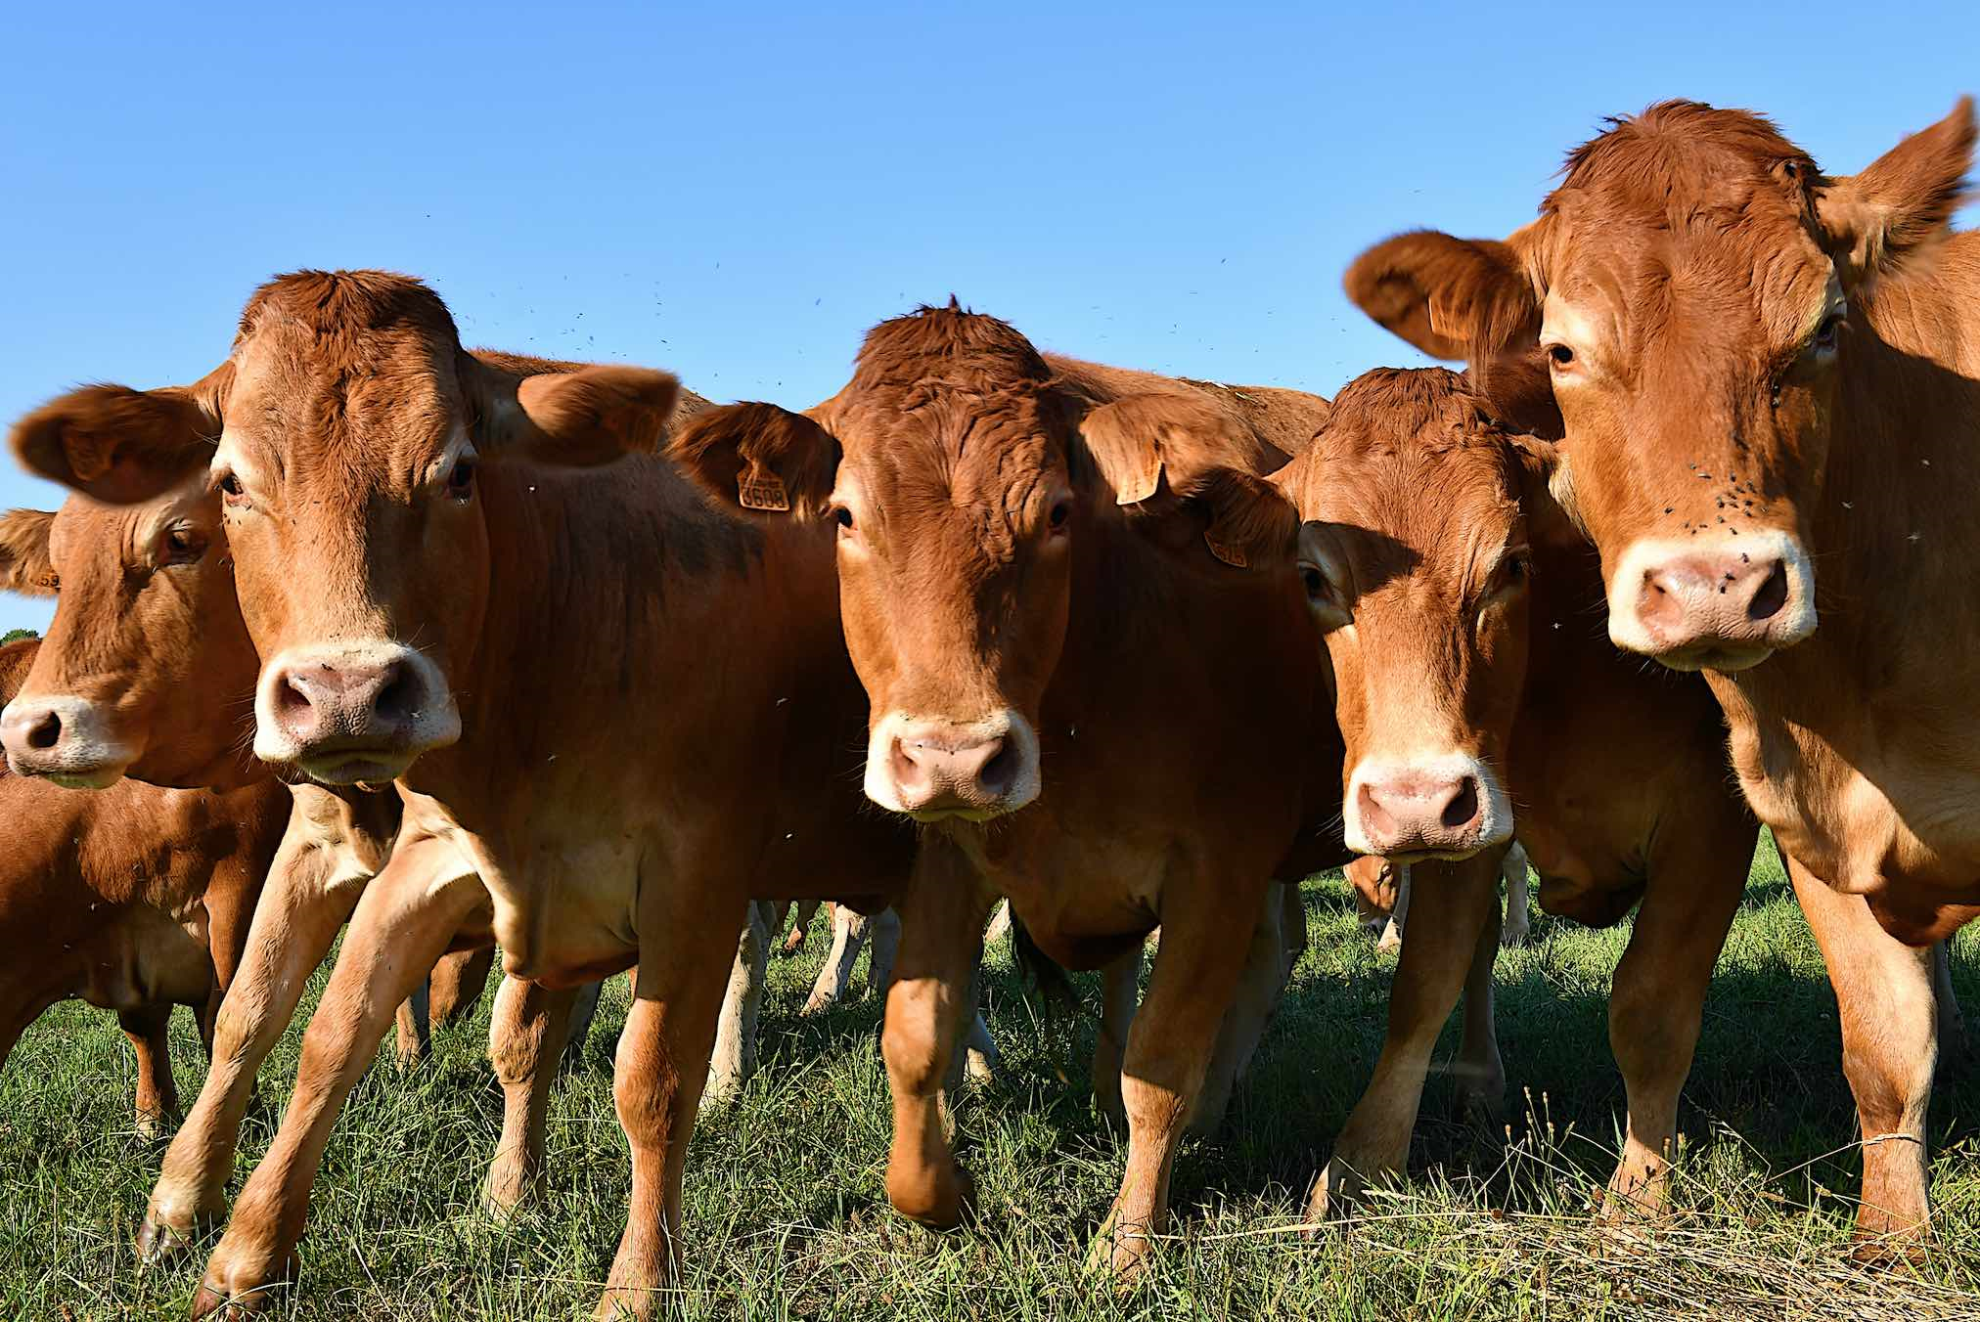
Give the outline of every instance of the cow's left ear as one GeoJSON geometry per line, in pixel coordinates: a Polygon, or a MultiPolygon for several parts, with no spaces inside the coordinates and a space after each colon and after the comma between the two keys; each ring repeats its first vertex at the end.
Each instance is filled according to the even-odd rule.
{"type": "Polygon", "coordinates": [[[478,450],[488,458],[511,454],[553,466],[588,467],[609,463],[628,453],[657,453],[681,392],[677,379],[667,372],[621,365],[588,365],[571,370],[519,376],[469,353],[460,358],[462,384],[475,409],[474,438],[478,450]]]}
{"type": "Polygon", "coordinates": [[[1530,544],[1555,548],[1592,545],[1580,530],[1571,506],[1573,490],[1561,452],[1553,443],[1528,435],[1507,435],[1510,460],[1514,466],[1530,544]]]}
{"type": "Polygon", "coordinates": [[[1085,453],[1114,496],[1115,503],[1140,531],[1187,556],[1211,558],[1238,569],[1263,569],[1292,563],[1300,520],[1288,499],[1258,472],[1282,462],[1284,456],[1206,403],[1186,396],[1148,395],[1117,401],[1088,412],[1080,425],[1085,453]]]}
{"type": "Polygon", "coordinates": [[[0,588],[26,595],[51,596],[57,593],[59,585],[50,554],[50,534],[55,517],[54,513],[25,509],[15,509],[0,515],[0,588]]]}
{"type": "Polygon", "coordinates": [[[1970,96],[1962,98],[1947,118],[1907,138],[1860,173],[1834,180],[1817,190],[1815,209],[1846,288],[1900,270],[1908,259],[1948,235],[1952,216],[1962,202],[1965,176],[1971,164],[1976,135],[1974,103],[1970,96]]]}
{"type": "Polygon", "coordinates": [[[667,447],[667,456],[721,506],[760,516],[818,517],[827,509],[836,479],[841,447],[817,420],[768,403],[745,402],[701,410],[676,430],[667,447]]]}

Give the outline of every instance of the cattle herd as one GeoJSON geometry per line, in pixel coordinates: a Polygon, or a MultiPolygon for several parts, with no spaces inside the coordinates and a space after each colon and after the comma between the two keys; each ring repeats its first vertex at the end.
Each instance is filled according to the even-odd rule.
{"type": "Polygon", "coordinates": [[[1859,1236],[1900,1254],[1930,1232],[1925,1122],[1943,1014],[1943,941],[1980,909],[1980,698],[1965,669],[1980,652],[1980,236],[1950,231],[1976,136],[1970,100],[1854,175],[1829,175],[1758,115],[1667,101],[1577,147],[1534,221],[1501,241],[1410,231],[1367,250],[1345,274],[1350,298],[1399,337],[1466,370],[1374,368],[1333,396],[1201,382],[1041,353],[1011,325],[949,302],[874,327],[839,393],[807,410],[702,400],[661,371],[464,349],[442,300],[416,280],[372,271],[285,274],[252,295],[220,365],[189,386],[77,388],[13,426],[18,460],[75,492],[60,510],[0,520],[0,586],[57,597],[48,636],[4,651],[4,931],[45,953],[0,973],[0,1058],[48,1003],[72,995],[115,1010],[137,1049],[140,1124],[177,1112],[162,1034],[173,1003],[198,1007],[212,1069],[165,1156],[135,1247],[154,1262],[184,1252],[220,1223],[195,1312],[253,1306],[294,1271],[312,1185],[339,1109],[396,1017],[404,1056],[475,1000],[500,948],[490,1050],[506,1112],[484,1199],[503,1211],[539,1191],[550,1080],[600,978],[634,971],[614,1090],[633,1165],[629,1210],[599,1312],[647,1316],[694,1239],[681,1220],[684,1151],[705,1092],[743,1069],[777,901],[837,900],[840,941],[818,996],[843,988],[855,939],[873,923],[894,1120],[887,1195],[912,1220],[953,1227],[972,1200],[945,1121],[965,1050],[994,1056],[974,1004],[986,920],[1001,896],[1027,958],[1107,973],[1094,1094],[1127,1122],[1126,1174],[1089,1261],[1129,1280],[1161,1230],[1180,1136],[1217,1123],[1306,938],[1299,879],[1357,856],[1407,872],[1414,899],[1379,1062],[1309,1195],[1315,1223],[1404,1166],[1435,1039],[1467,985],[1466,1088],[1504,1090],[1488,1012],[1502,859],[1523,846],[1545,911],[1599,926],[1636,914],[1609,1003],[1628,1132],[1599,1215],[1654,1218],[1666,1202],[1679,1096],[1761,824],[1770,827],[1833,980],[1864,1147],[1859,1236]],[[342,931],[280,1131],[227,1210],[239,1133],[257,1071],[342,931]],[[1137,1009],[1143,941],[1160,945],[1137,1009]]]}

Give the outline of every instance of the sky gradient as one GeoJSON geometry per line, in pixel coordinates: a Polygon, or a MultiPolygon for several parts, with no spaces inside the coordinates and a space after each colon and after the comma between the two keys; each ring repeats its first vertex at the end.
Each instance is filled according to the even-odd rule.
{"type": "MultiPolygon", "coordinates": [[[[839,387],[863,332],[879,319],[950,295],[1013,322],[1042,347],[1143,369],[1331,392],[1366,367],[1424,362],[1344,301],[1339,274],[1367,243],[1418,224],[1496,237],[1529,219],[1566,151],[1615,115],[1673,95],[1764,110],[1831,172],[1855,170],[1980,86],[1980,4],[1927,4],[1869,11],[1820,1],[1790,9],[1668,4],[1625,14],[1604,6],[1261,8],[1146,6],[1070,17],[1048,6],[713,9],[352,6],[331,20],[305,7],[40,7],[13,22],[0,62],[0,261],[0,415],[8,421],[76,382],[108,379],[148,387],[194,380],[222,359],[241,303],[261,280],[300,267],[380,266],[423,276],[449,301],[468,344],[667,367],[704,395],[807,406],[839,387]]],[[[5,466],[0,504],[52,508],[62,494],[5,466]]],[[[0,628],[44,626],[49,604],[0,594],[0,628]]]]}

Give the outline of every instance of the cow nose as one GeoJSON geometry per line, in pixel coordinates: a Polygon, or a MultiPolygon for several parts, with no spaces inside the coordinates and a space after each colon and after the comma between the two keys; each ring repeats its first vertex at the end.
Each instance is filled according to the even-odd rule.
{"type": "Polygon", "coordinates": [[[1484,799],[1477,777],[1469,773],[1453,776],[1407,772],[1361,781],[1356,802],[1362,834],[1373,853],[1402,857],[1417,854],[1461,855],[1474,852],[1483,845],[1484,799]]]}
{"type": "Polygon", "coordinates": [[[1622,647],[1650,655],[1679,668],[1737,669],[1757,663],[1775,650],[1797,643],[1812,633],[1816,624],[1807,559],[1795,538],[1783,533],[1764,533],[1758,537],[1706,547],[1648,543],[1631,548],[1618,567],[1610,621],[1611,637],[1622,647]]]}
{"type": "Polygon", "coordinates": [[[908,812],[989,811],[997,809],[1015,786],[1019,760],[1009,739],[1000,735],[948,742],[937,736],[902,736],[895,740],[890,765],[901,806],[908,812]]]}
{"type": "Polygon", "coordinates": [[[281,729],[302,749],[319,749],[330,743],[349,746],[400,745],[408,739],[417,710],[419,681],[416,671],[402,656],[361,663],[305,662],[286,668],[273,685],[273,714],[281,729]]]}
{"type": "Polygon", "coordinates": [[[132,751],[107,734],[101,709],[91,702],[74,698],[16,699],[0,717],[0,745],[4,745],[7,759],[18,774],[54,778],[66,784],[100,787],[117,781],[132,759],[132,751]]]}

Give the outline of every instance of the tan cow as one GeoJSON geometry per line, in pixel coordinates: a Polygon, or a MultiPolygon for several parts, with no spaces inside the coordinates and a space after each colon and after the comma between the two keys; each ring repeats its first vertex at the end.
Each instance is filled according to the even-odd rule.
{"type": "Polygon", "coordinates": [[[637,454],[659,444],[679,390],[669,375],[613,365],[542,374],[536,361],[464,350],[442,301],[409,278],[364,272],[283,276],[251,298],[228,360],[194,387],[146,392],[99,386],[58,399],[16,427],[16,452],[98,498],[144,501],[204,471],[220,494],[246,632],[259,657],[253,747],[264,760],[335,788],[397,781],[406,816],[388,864],[363,888],[326,994],[306,1037],[296,1093],[272,1149],[250,1178],[206,1273],[199,1310],[256,1301],[291,1269],[314,1174],[338,1108],[419,972],[463,934],[498,940],[517,995],[515,1037],[534,1060],[554,1060],[564,1007],[578,986],[636,963],[636,996],[618,1047],[616,1099],[633,1152],[633,1204],[600,1308],[648,1314],[679,1256],[681,1173],[728,972],[751,897],[888,895],[904,881],[912,837],[858,802],[853,758],[863,705],[834,608],[831,530],[795,523],[764,529],[712,510],[667,464],[637,454]]]}
{"type": "MultiPolygon", "coordinates": [[[[1725,778],[1722,721],[1705,686],[1650,674],[1595,633],[1587,607],[1601,597],[1596,563],[1545,491],[1543,443],[1507,433],[1460,376],[1444,371],[1367,372],[1340,392],[1328,427],[1274,479],[1302,520],[1296,551],[1312,613],[1332,660],[1346,746],[1344,828],[1351,844],[1398,861],[1476,855],[1494,866],[1440,887],[1433,914],[1410,924],[1392,996],[1389,1038],[1369,1090],[1353,1113],[1313,1194],[1313,1216],[1374,1172],[1401,1170],[1429,1056],[1471,961],[1489,961],[1497,938],[1497,866],[1516,826],[1539,872],[1541,908],[1596,927],[1617,923],[1642,901],[1611,991],[1611,1042],[1628,1091],[1629,1123],[1623,1157],[1610,1183],[1610,1209],[1663,1206],[1680,1089],[1689,1070],[1711,971],[1743,891],[1757,828],[1725,778]],[[1435,942],[1432,957],[1417,957],[1417,942],[1435,942]]],[[[1495,1048],[1483,1060],[1487,1085],[1501,1081],[1495,1048]]]]}
{"type": "MultiPolygon", "coordinates": [[[[257,897],[288,818],[288,795],[273,783],[222,793],[125,784],[98,795],[77,794],[0,769],[0,946],[10,953],[0,964],[0,1065],[25,1029],[52,1003],[73,997],[114,1012],[137,1053],[136,1126],[147,1138],[165,1131],[178,1117],[179,1101],[167,1050],[167,1029],[174,1004],[193,1007],[210,1054],[215,1009],[236,974],[257,897]]],[[[41,644],[25,639],[0,648],[0,694],[12,695],[41,644]]],[[[0,586],[26,585],[48,573],[46,562],[9,557],[0,549],[0,586]]]]}
{"type": "Polygon", "coordinates": [[[1969,511],[1980,462],[1980,235],[1949,233],[1976,137],[1971,99],[1853,176],[1831,176],[1759,115],[1671,101],[1624,120],[1575,151],[1538,219],[1500,243],[1412,233],[1375,247],[1349,272],[1349,292],[1381,322],[1434,355],[1468,359],[1498,411],[1564,442],[1554,488],[1599,549],[1612,639],[1678,669],[1703,670],[1730,723],[1733,764],[1749,804],[1773,830],[1837,987],[1849,1071],[1866,1148],[1859,1232],[1876,1240],[1923,1233],[1929,1217],[1925,1128],[1936,1047],[1928,945],[1980,911],[1980,708],[1966,659],[1980,654],[1980,604],[1971,587],[1980,529],[1969,511]]]}
{"type": "Polygon", "coordinates": [[[849,385],[805,416],[756,403],[706,411],[680,429],[669,448],[716,497],[761,514],[767,526],[822,527],[836,535],[844,631],[869,702],[865,792],[880,807],[923,824],[882,1042],[897,1112],[887,1191],[896,1209],[929,1225],[955,1225],[971,1195],[945,1134],[941,1092],[988,913],[1001,893],[1047,955],[1069,967],[1101,967],[1134,956],[1158,922],[1164,933],[1145,1004],[1128,1038],[1120,1080],[1130,1132],[1126,1178],[1094,1249],[1101,1263],[1132,1273],[1163,1224],[1174,1151],[1212,1061],[1225,1014],[1245,976],[1283,979],[1274,931],[1254,918],[1267,908],[1268,881],[1300,825],[1333,814],[1334,732],[1315,702],[1323,682],[1288,564],[1263,573],[1242,570],[1271,529],[1224,519],[1225,504],[1250,478],[1197,483],[1205,459],[1263,471],[1279,464],[1325,414],[1325,401],[1288,391],[1228,390],[1041,355],[1008,324],[950,306],[886,321],[867,336],[849,385]]]}

